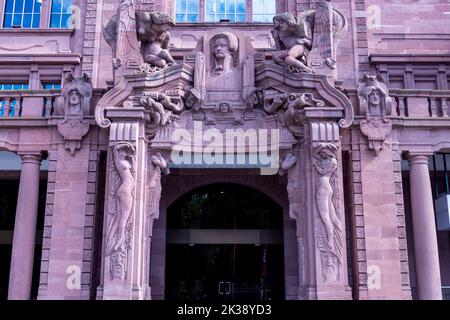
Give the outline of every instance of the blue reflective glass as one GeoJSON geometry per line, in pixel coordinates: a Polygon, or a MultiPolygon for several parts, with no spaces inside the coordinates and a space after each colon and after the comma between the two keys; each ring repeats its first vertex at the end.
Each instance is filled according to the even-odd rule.
{"type": "Polygon", "coordinates": [[[188,3],[188,5],[187,12],[191,14],[198,14],[199,10],[199,4],[198,0],[189,0],[188,3]]]}
{"type": "Polygon", "coordinates": [[[216,17],[216,21],[218,21],[222,20],[227,19],[225,14],[217,14],[216,17]]]}
{"type": "Polygon", "coordinates": [[[70,14],[63,14],[61,18],[61,28],[69,28],[71,25],[71,21],[72,15],[70,14]]]}
{"type": "Polygon", "coordinates": [[[227,3],[227,13],[230,14],[234,14],[235,12],[235,0],[228,0],[227,3]]]}
{"type": "Polygon", "coordinates": [[[54,0],[52,1],[52,5],[51,12],[54,13],[60,13],[62,10],[62,0],[54,0]]]}
{"type": "Polygon", "coordinates": [[[264,11],[265,5],[264,7],[265,1],[253,1],[253,14],[256,15],[260,15],[264,13],[264,11]]]}
{"type": "Polygon", "coordinates": [[[60,28],[61,22],[61,15],[59,14],[51,14],[50,23],[50,28],[60,28]]]}
{"type": "Polygon", "coordinates": [[[5,13],[12,13],[13,11],[14,0],[6,0],[5,13]]]}
{"type": "Polygon", "coordinates": [[[206,12],[207,16],[209,13],[209,15],[214,14],[214,1],[216,0],[206,0],[206,12]]]}
{"type": "Polygon", "coordinates": [[[190,22],[198,22],[198,15],[196,14],[190,14],[188,15],[187,16],[187,21],[190,22]]]}
{"type": "Polygon", "coordinates": [[[235,22],[245,22],[245,14],[236,14],[235,22]]]}
{"type": "Polygon", "coordinates": [[[181,7],[182,9],[182,3],[187,0],[176,0],[176,14],[178,14],[182,13],[181,7]]]}
{"type": "Polygon", "coordinates": [[[237,4],[236,13],[245,14],[245,0],[236,0],[236,6],[237,4]]]}
{"type": "Polygon", "coordinates": [[[176,14],[176,22],[185,22],[185,19],[186,15],[182,14],[176,14]]]}
{"type": "Polygon", "coordinates": [[[33,8],[34,0],[25,0],[25,4],[24,11],[26,13],[31,13],[33,12],[33,8]]]}
{"type": "Polygon", "coordinates": [[[215,20],[215,15],[211,14],[207,14],[205,18],[205,21],[208,22],[214,22],[215,20]]]}
{"type": "Polygon", "coordinates": [[[33,19],[32,28],[39,28],[40,24],[40,14],[33,14],[33,19]]]}
{"type": "Polygon", "coordinates": [[[12,14],[5,14],[4,19],[4,23],[3,27],[6,28],[10,28],[11,26],[12,18],[12,14]]]}
{"type": "Polygon", "coordinates": [[[64,0],[62,8],[62,12],[67,14],[71,14],[72,12],[72,0],[64,0]]]}
{"type": "Polygon", "coordinates": [[[24,14],[23,16],[22,27],[25,28],[31,28],[32,24],[32,14],[24,14]]]}
{"type": "Polygon", "coordinates": [[[4,84],[3,86],[3,90],[12,90],[13,86],[12,84],[4,84]]]}
{"type": "Polygon", "coordinates": [[[41,2],[43,1],[39,0],[35,0],[34,11],[34,13],[40,13],[42,4],[41,2]]]}
{"type": "Polygon", "coordinates": [[[14,14],[13,19],[12,26],[21,26],[22,19],[22,15],[20,14],[14,14]]]}
{"type": "Polygon", "coordinates": [[[226,11],[225,12],[226,5],[226,1],[224,0],[217,0],[216,5],[216,13],[225,13],[226,11]]]}
{"type": "Polygon", "coordinates": [[[16,0],[15,3],[14,9],[14,13],[22,13],[23,11],[23,4],[24,6],[23,0],[16,0]]]}

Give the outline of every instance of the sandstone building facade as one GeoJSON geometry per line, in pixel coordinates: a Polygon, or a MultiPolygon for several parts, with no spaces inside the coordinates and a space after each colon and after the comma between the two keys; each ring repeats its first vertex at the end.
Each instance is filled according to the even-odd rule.
{"type": "Polygon", "coordinates": [[[194,300],[421,299],[448,299],[450,295],[450,4],[443,0],[315,0],[4,0],[0,1],[0,274],[0,299],[145,299],[194,300]]]}

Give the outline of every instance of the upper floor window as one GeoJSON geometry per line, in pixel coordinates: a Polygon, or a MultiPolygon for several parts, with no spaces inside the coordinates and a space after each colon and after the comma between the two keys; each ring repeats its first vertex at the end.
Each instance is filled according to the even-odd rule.
{"type": "Polygon", "coordinates": [[[179,22],[198,22],[199,20],[199,0],[177,0],[176,3],[176,21],[179,22]]]}
{"type": "Polygon", "coordinates": [[[3,28],[39,28],[40,23],[41,7],[42,0],[6,0],[5,6],[5,10],[3,28]]]}
{"type": "Polygon", "coordinates": [[[176,22],[192,23],[193,22],[218,22],[222,21],[235,22],[244,22],[249,21],[258,22],[271,23],[273,17],[276,13],[276,0],[195,0],[175,0],[175,18],[176,22]]]}
{"type": "Polygon", "coordinates": [[[50,19],[50,28],[67,28],[71,25],[72,9],[72,0],[52,0],[51,12],[50,19]]]}
{"type": "Polygon", "coordinates": [[[218,22],[222,20],[228,20],[231,22],[245,22],[245,15],[246,11],[245,0],[206,0],[206,12],[205,21],[210,22],[218,22]]]}
{"type": "Polygon", "coordinates": [[[255,22],[260,22],[271,23],[273,20],[273,18],[276,14],[276,1],[274,0],[255,0],[257,1],[253,1],[253,13],[252,11],[253,16],[252,20],[255,22]]]}

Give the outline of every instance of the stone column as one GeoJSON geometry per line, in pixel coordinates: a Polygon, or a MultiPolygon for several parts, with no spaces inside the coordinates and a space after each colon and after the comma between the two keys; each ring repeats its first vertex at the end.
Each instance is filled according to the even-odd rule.
{"type": "Polygon", "coordinates": [[[9,285],[8,299],[13,300],[25,300],[30,299],[33,269],[36,230],[38,203],[41,154],[22,154],[22,166],[15,221],[9,285]]]}
{"type": "Polygon", "coordinates": [[[436,230],[434,214],[432,191],[431,186],[428,165],[428,156],[421,154],[409,154],[410,177],[411,193],[411,200],[413,227],[415,253],[418,287],[418,292],[420,300],[442,300],[441,282],[436,230]]]}

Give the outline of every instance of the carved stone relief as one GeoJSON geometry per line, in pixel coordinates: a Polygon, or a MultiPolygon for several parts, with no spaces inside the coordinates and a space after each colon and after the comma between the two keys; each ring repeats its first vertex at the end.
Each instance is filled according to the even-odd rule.
{"type": "MultiPolygon", "coordinates": [[[[168,66],[175,64],[175,62],[168,50],[168,46],[170,41],[170,31],[175,24],[172,18],[168,15],[163,13],[155,12],[136,11],[132,0],[121,0],[116,14],[109,21],[103,30],[104,40],[111,46],[113,53],[113,65],[114,69],[134,69],[134,73],[138,70],[146,73],[158,71],[168,66]]],[[[118,73],[125,74],[126,70],[118,73]]]]}
{"type": "Polygon", "coordinates": [[[336,10],[333,10],[328,2],[321,0],[316,2],[316,8],[312,10],[308,10],[304,11],[297,17],[287,12],[276,15],[273,20],[274,26],[272,33],[277,51],[273,55],[273,59],[275,63],[285,66],[290,72],[301,73],[314,73],[314,67],[308,61],[308,56],[311,51],[315,51],[315,55],[321,57],[331,70],[336,68],[336,61],[334,55],[335,47],[337,42],[332,39],[342,39],[346,32],[347,22],[344,16],[336,10]]]}
{"type": "Polygon", "coordinates": [[[62,89],[61,90],[61,96],[56,99],[55,108],[53,115],[58,116],[64,115],[64,120],[58,122],[57,128],[59,133],[64,137],[66,149],[70,151],[71,155],[74,155],[75,151],[81,148],[81,144],[82,138],[86,135],[89,130],[89,121],[84,119],[85,116],[90,115],[91,111],[91,105],[93,90],[92,84],[90,78],[85,74],[81,77],[76,77],[71,73],[69,73],[66,78],[62,89]]]}
{"type": "Polygon", "coordinates": [[[322,228],[318,228],[316,231],[318,238],[318,245],[320,250],[322,265],[322,272],[324,281],[337,281],[341,278],[340,271],[343,260],[343,242],[342,235],[343,228],[340,211],[339,200],[338,163],[337,157],[338,151],[338,147],[331,143],[318,143],[313,146],[313,157],[315,160],[314,167],[316,172],[315,189],[315,200],[318,214],[320,218],[322,228]]]}
{"type": "Polygon", "coordinates": [[[132,213],[134,209],[136,176],[136,152],[135,148],[132,144],[125,142],[117,143],[112,149],[113,153],[113,163],[110,182],[111,188],[110,198],[111,197],[109,212],[110,218],[107,228],[106,241],[106,255],[110,257],[110,267],[111,279],[117,278],[122,280],[126,280],[127,270],[127,262],[128,252],[132,246],[132,238],[133,222],[132,213]]]}
{"type": "Polygon", "coordinates": [[[392,129],[392,124],[387,118],[392,112],[392,100],[389,96],[389,92],[384,80],[380,74],[376,76],[370,76],[365,74],[361,79],[358,85],[357,93],[359,100],[360,110],[360,114],[366,117],[360,121],[360,128],[362,132],[369,139],[369,148],[375,151],[377,156],[379,152],[383,148],[386,139],[390,136],[392,129]]]}

